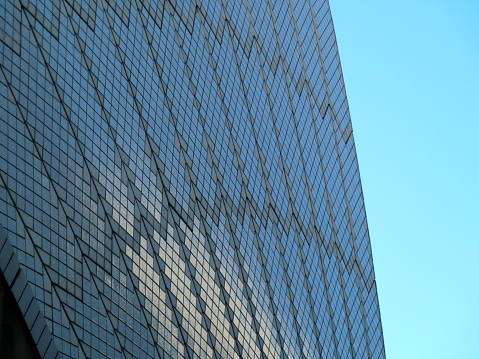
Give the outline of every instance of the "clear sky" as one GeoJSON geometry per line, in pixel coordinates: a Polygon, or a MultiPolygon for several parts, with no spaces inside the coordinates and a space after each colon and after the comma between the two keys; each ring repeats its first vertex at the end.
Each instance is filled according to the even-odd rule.
{"type": "Polygon", "coordinates": [[[330,0],[350,109],[364,192],[380,303],[387,359],[479,359],[479,0],[418,0],[384,1],[330,0]]]}

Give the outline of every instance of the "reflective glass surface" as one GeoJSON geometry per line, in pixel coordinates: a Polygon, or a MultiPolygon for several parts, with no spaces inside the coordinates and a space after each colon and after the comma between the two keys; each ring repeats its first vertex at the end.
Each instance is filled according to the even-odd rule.
{"type": "Polygon", "coordinates": [[[9,286],[19,275],[24,286],[15,297],[19,303],[28,296],[28,306],[20,307],[39,351],[44,357],[262,358],[385,358],[384,347],[368,231],[350,117],[328,1],[241,1],[39,0],[9,0],[0,3],[0,223],[5,228],[0,263],[9,286]]]}

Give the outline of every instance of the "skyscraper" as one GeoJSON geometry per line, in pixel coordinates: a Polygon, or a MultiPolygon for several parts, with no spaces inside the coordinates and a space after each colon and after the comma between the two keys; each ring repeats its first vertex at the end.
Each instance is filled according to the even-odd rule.
{"type": "MultiPolygon", "coordinates": [[[[214,0],[178,1],[104,0],[9,0],[0,3],[0,224],[0,263],[5,293],[11,295],[26,337],[41,357],[88,358],[385,358],[370,244],[350,118],[328,1],[214,0]]],[[[14,353],[16,346],[4,345],[4,353],[14,353]]]]}

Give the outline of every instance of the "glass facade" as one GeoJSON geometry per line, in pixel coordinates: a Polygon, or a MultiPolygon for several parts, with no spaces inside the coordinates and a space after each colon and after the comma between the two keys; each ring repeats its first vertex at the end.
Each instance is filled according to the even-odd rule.
{"type": "Polygon", "coordinates": [[[174,0],[8,0],[0,2],[0,225],[0,267],[41,356],[47,358],[385,358],[385,354],[369,238],[349,112],[328,1],[174,0]]]}

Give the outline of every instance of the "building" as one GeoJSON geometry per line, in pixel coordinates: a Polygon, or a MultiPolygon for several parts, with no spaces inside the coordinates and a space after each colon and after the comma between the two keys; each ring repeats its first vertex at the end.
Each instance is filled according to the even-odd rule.
{"type": "MultiPolygon", "coordinates": [[[[370,244],[350,118],[328,1],[136,0],[55,0],[51,1],[9,0],[0,3],[0,224],[0,264],[5,296],[10,296],[12,309],[4,310],[18,321],[18,337],[31,345],[30,355],[48,358],[385,358],[384,348],[370,244]]],[[[29,345],[10,342],[5,333],[1,348],[8,356],[29,345]]]]}

